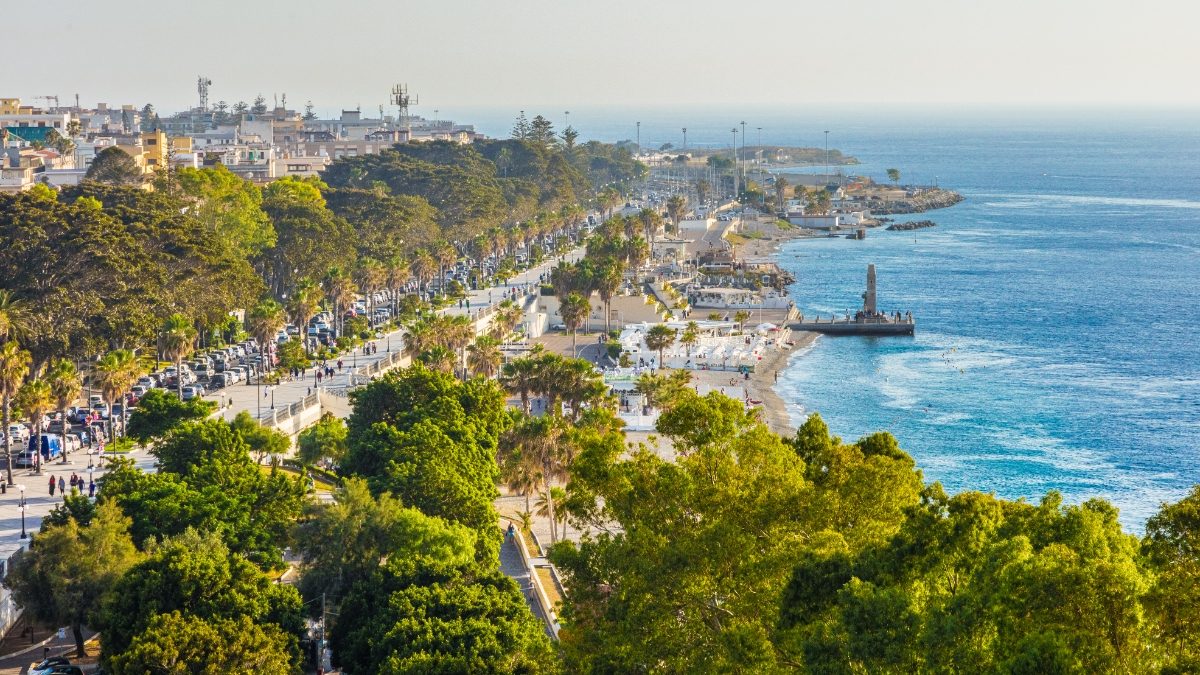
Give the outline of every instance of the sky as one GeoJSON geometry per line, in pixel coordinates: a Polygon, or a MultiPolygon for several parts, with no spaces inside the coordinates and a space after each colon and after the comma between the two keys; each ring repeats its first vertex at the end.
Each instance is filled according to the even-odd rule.
{"type": "Polygon", "coordinates": [[[666,107],[749,105],[758,107],[864,103],[913,105],[1200,106],[1200,87],[1194,86],[1200,59],[1193,32],[1200,23],[1200,3],[1189,0],[837,0],[745,0],[719,3],[708,0],[202,0],[66,0],[55,4],[51,24],[44,3],[23,2],[4,9],[5,49],[0,58],[0,96],[81,98],[83,105],[151,102],[162,112],[197,105],[196,80],[201,73],[213,81],[209,100],[235,101],[286,94],[289,107],[298,109],[311,99],[320,112],[357,107],[374,113],[396,83],[404,83],[420,98],[415,113],[451,119],[456,110],[585,106],[666,107]]]}

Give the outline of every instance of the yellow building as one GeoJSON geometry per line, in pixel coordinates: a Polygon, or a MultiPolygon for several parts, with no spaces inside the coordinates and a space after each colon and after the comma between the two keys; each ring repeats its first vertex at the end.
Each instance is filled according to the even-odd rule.
{"type": "Polygon", "coordinates": [[[16,115],[20,114],[20,98],[0,98],[0,115],[16,115]]]}
{"type": "Polygon", "coordinates": [[[142,154],[147,170],[156,170],[167,165],[169,158],[168,137],[164,132],[156,130],[143,133],[141,135],[142,154]]]}

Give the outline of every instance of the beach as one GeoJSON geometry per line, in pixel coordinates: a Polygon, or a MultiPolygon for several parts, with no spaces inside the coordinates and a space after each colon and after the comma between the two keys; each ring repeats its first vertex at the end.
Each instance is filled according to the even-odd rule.
{"type": "Polygon", "coordinates": [[[786,437],[792,436],[796,428],[796,420],[792,420],[785,401],[776,393],[775,386],[777,374],[787,368],[791,356],[799,351],[806,351],[815,341],[819,334],[808,332],[795,332],[791,334],[790,345],[770,352],[765,356],[747,382],[746,390],[750,399],[761,401],[762,419],[772,431],[786,437]]]}

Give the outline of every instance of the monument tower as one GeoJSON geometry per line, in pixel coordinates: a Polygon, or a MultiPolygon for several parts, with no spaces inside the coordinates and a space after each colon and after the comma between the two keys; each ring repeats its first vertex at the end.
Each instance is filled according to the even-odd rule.
{"type": "Polygon", "coordinates": [[[874,264],[869,264],[867,272],[867,289],[863,296],[864,300],[863,312],[868,316],[874,316],[877,312],[876,281],[876,272],[874,264]]]}

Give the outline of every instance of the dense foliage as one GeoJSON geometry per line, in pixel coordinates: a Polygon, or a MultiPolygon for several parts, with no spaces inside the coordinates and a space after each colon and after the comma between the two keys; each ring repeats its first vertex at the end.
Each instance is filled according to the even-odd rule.
{"type": "Polygon", "coordinates": [[[1196,584],[1200,567],[1200,488],[1150,520],[1144,542],[1122,531],[1114,507],[1098,499],[1067,507],[1055,492],[1036,505],[970,492],[948,497],[938,484],[924,485],[913,461],[888,433],[871,434],[852,444],[842,443],[815,414],[789,440],[773,435],[738,402],[715,394],[703,397],[663,379],[645,383],[665,409],[658,427],[679,455],[673,463],[643,449],[627,456],[619,435],[592,435],[572,464],[565,506],[578,524],[592,529],[579,543],[561,542],[550,554],[568,578],[562,641],[567,668],[583,672],[982,672],[1015,673],[1192,672],[1196,666],[1200,637],[1196,584]]]}

